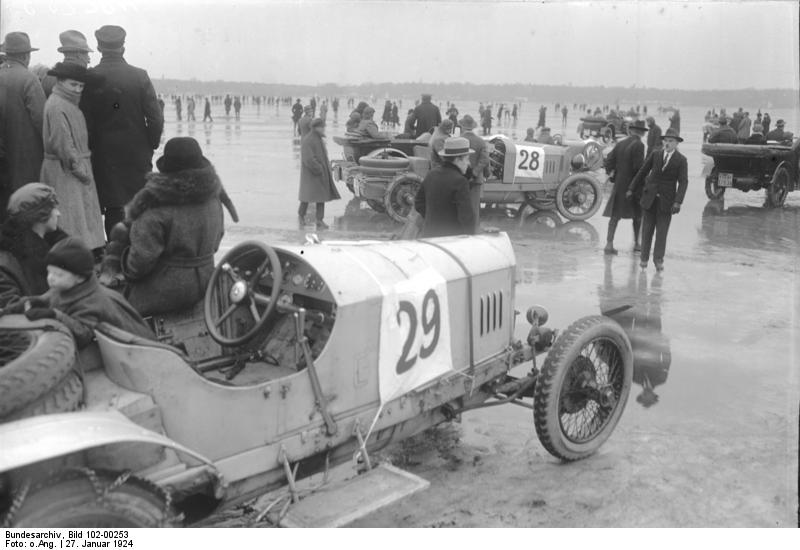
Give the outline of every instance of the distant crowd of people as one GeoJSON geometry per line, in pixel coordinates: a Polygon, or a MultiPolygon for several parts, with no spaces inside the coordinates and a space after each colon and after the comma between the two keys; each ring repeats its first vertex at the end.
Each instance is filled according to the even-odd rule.
{"type": "Polygon", "coordinates": [[[793,134],[785,130],[785,121],[779,118],[775,123],[775,128],[771,129],[771,118],[768,112],[762,113],[759,109],[754,120],[750,118],[750,113],[740,108],[729,117],[723,107],[718,114],[715,108],[708,111],[705,116],[705,123],[703,127],[703,142],[713,143],[764,144],[769,141],[780,142],[791,141],[793,134]]]}

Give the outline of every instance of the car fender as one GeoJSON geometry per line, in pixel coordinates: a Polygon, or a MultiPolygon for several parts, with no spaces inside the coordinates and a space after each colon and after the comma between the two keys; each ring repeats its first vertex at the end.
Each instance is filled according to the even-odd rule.
{"type": "Polygon", "coordinates": [[[209,467],[219,478],[220,474],[211,460],[163,435],[146,429],[134,423],[118,411],[89,412],[84,411],[56,414],[42,415],[0,424],[0,473],[5,472],[47,460],[114,443],[139,443],[150,444],[169,448],[181,454],[187,455],[209,467]]]}

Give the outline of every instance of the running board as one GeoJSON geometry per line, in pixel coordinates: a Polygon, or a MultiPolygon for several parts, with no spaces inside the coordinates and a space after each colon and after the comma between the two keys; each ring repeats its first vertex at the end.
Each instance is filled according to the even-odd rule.
{"type": "Polygon", "coordinates": [[[347,480],[324,487],[296,504],[291,505],[287,513],[280,522],[280,527],[311,528],[325,528],[342,527],[375,511],[428,487],[431,483],[416,475],[387,464],[382,464],[362,474],[347,480]]]}

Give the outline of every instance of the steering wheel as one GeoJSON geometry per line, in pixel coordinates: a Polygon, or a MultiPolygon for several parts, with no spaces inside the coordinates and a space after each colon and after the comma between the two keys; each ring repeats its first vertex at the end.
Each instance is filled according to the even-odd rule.
{"type": "Polygon", "coordinates": [[[210,335],[216,342],[224,346],[241,346],[258,334],[276,308],[282,280],[282,268],[276,252],[273,248],[257,241],[246,241],[231,249],[222,259],[214,271],[209,282],[204,299],[204,316],[206,325],[210,335]],[[230,323],[225,323],[236,311],[241,309],[247,310],[255,323],[243,334],[236,336],[230,323]],[[271,268],[272,278],[272,290],[269,296],[260,293],[256,290],[258,282],[269,267],[271,268]],[[259,261],[257,269],[251,273],[253,258],[257,253],[264,258],[259,261]]]}

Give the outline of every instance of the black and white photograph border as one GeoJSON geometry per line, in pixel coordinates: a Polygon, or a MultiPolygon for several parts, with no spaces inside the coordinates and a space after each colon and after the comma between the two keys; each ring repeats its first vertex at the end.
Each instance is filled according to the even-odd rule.
{"type": "MultiPolygon", "coordinates": [[[[179,347],[184,356],[242,344],[221,316],[237,316],[239,285],[256,298],[249,302],[258,325],[246,337],[268,325],[273,344],[260,342],[261,366],[275,369],[300,353],[302,377],[261,379],[241,354],[223,366],[200,362],[216,396],[183,408],[210,421],[202,435],[200,427],[172,427],[178,400],[201,399],[202,393],[171,374],[135,403],[146,385],[142,380],[160,373],[152,365],[135,374],[109,373],[101,385],[106,406],[80,412],[100,415],[67,425],[76,439],[107,429],[126,445],[111,445],[111,434],[98,449],[45,439],[23,451],[24,434],[7,430],[0,441],[0,505],[35,522],[56,514],[57,491],[18,503],[20,484],[44,485],[57,458],[95,455],[103,463],[126,464],[126,452],[146,461],[145,442],[176,458],[171,470],[89,468],[84,461],[61,481],[73,495],[101,488],[129,487],[114,505],[148,522],[197,527],[346,526],[364,528],[798,527],[798,438],[800,437],[800,3],[797,0],[737,1],[3,0],[0,4],[0,34],[24,32],[34,50],[28,68],[42,76],[64,58],[59,35],[70,28],[87,40],[90,74],[104,56],[95,32],[107,24],[124,28],[124,60],[146,71],[164,120],[151,171],[172,138],[194,138],[224,186],[224,233],[215,253],[213,283],[231,288],[206,295],[185,318],[168,317],[173,337],[202,327],[179,347]],[[489,147],[471,245],[443,239],[435,255],[428,242],[436,197],[428,177],[435,140],[416,109],[430,100],[442,119],[454,119],[453,136],[471,135],[489,147]],[[214,488],[221,507],[169,516],[156,508],[173,499],[167,483],[181,484],[179,469],[255,469],[254,460],[274,460],[277,488],[266,473],[263,492],[255,478],[225,507],[225,492],[235,485],[221,480],[214,488]],[[512,369],[432,378],[442,364],[429,358],[467,348],[475,367],[473,331],[488,331],[494,281],[502,280],[499,314],[512,328],[503,329],[520,347],[499,351],[512,369]],[[414,348],[429,377],[384,401],[384,383],[377,381],[393,338],[399,351],[398,372],[414,348]],[[610,425],[579,442],[558,419],[566,408],[613,401],[610,425]],[[453,398],[417,417],[409,416],[396,430],[407,434],[377,445],[389,418],[452,393],[453,398]],[[336,429],[348,432],[349,458],[328,472],[326,440],[336,429]],[[229,296],[231,310],[218,311],[214,328],[206,332],[201,309],[213,294],[220,307],[229,296]],[[315,183],[307,159],[314,154],[332,186],[322,194],[307,191],[315,183]],[[237,405],[239,393],[224,386],[257,384],[264,407],[258,401],[237,405]],[[242,273],[275,277],[272,296],[253,290],[242,273]],[[581,397],[548,395],[547,384],[582,384],[581,397]],[[627,378],[614,387],[605,357],[616,353],[627,378]],[[336,379],[326,364],[347,363],[347,389],[330,388],[336,379]],[[354,424],[346,400],[374,390],[354,424]],[[594,336],[613,348],[581,356],[582,339],[594,336]],[[144,427],[151,436],[125,435],[111,420],[126,414],[129,427],[144,427]],[[325,485],[349,482],[349,489],[310,504],[325,485]],[[631,142],[642,141],[632,174],[622,175],[631,142]],[[409,305],[393,322],[377,314],[391,302],[409,305]],[[280,401],[310,390],[298,411],[280,409],[280,401]],[[375,146],[363,144],[372,139],[361,102],[374,109],[375,146]],[[290,456],[316,442],[315,464],[290,456]],[[223,447],[251,428],[235,458],[223,447]],[[359,485],[356,473],[382,467],[380,477],[359,485]],[[292,105],[312,106],[305,130],[292,105]],[[723,143],[720,127],[735,124],[733,142],[723,143]],[[419,219],[419,192],[429,200],[427,219],[419,219]],[[489,392],[481,405],[472,407],[473,390],[489,392]],[[677,155],[663,157],[663,143],[675,142],[677,155]],[[301,481],[297,469],[316,468],[317,474],[301,481]],[[462,124],[467,114],[481,126],[472,132],[462,124]],[[408,284],[429,285],[418,299],[408,284]],[[324,347],[338,338],[336,361],[324,347]],[[433,351],[440,333],[450,348],[433,351]],[[648,132],[627,127],[641,120],[648,132]]],[[[108,348],[125,341],[111,330],[96,336],[87,381],[110,369],[108,348]]],[[[40,414],[35,433],[57,435],[40,414]]],[[[0,333],[14,329],[13,315],[0,316],[0,333]]],[[[160,341],[174,344],[152,315],[160,341]]],[[[53,392],[77,383],[59,376],[53,392]]],[[[120,354],[139,350],[131,339],[120,354]]]]}

